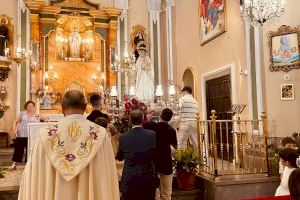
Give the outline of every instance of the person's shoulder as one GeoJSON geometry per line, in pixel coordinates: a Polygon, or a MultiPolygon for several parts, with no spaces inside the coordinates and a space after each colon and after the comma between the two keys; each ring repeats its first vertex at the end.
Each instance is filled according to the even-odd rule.
{"type": "Polygon", "coordinates": [[[147,129],[144,129],[145,133],[146,133],[151,136],[153,135],[154,137],[156,133],[155,132],[155,131],[147,129]]]}

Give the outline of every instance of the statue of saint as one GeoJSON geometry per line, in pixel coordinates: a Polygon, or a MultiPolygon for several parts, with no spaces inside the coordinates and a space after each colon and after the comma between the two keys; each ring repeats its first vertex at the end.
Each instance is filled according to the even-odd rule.
{"type": "Polygon", "coordinates": [[[137,49],[139,56],[136,62],[136,91],[135,93],[137,98],[142,101],[151,101],[154,95],[154,76],[152,67],[150,59],[146,54],[146,45],[144,41],[140,41],[137,45],[137,49]]]}
{"type": "Polygon", "coordinates": [[[81,57],[80,56],[81,37],[78,31],[78,28],[75,26],[74,26],[69,38],[70,50],[70,57],[77,58],[81,57]]]}
{"type": "Polygon", "coordinates": [[[49,94],[50,93],[46,93],[43,98],[43,102],[44,108],[51,108],[51,98],[49,94]]]}
{"type": "Polygon", "coordinates": [[[2,16],[0,23],[0,56],[5,56],[5,50],[8,46],[7,47],[7,43],[9,39],[9,30],[7,26],[7,19],[3,17],[2,16]]]}

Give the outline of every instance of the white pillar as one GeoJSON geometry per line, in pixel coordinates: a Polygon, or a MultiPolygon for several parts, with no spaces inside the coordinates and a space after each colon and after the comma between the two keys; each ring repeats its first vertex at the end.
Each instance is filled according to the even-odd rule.
{"type": "MultiPolygon", "coordinates": [[[[121,38],[120,27],[120,18],[119,16],[118,21],[117,37],[117,52],[114,53],[118,53],[117,54],[119,57],[121,53],[120,47],[121,49],[120,40],[121,42],[120,36],[121,38]]],[[[121,81],[122,83],[121,76],[121,72],[118,71],[117,78],[118,76],[117,80],[118,96],[119,99],[121,99],[121,81]]]]}
{"type": "MultiPolygon", "coordinates": [[[[30,99],[31,83],[31,77],[30,64],[30,60],[28,59],[26,59],[26,100],[28,100],[30,99]]],[[[31,34],[30,27],[30,11],[27,7],[26,20],[26,33],[27,31],[26,40],[26,52],[29,52],[31,48],[30,47],[30,37],[31,39],[30,32],[31,34]]]]}
{"type": "MultiPolygon", "coordinates": [[[[121,38],[120,31],[120,25],[118,25],[118,53],[119,59],[122,59],[124,57],[124,53],[127,52],[128,54],[128,8],[129,10],[128,0],[115,0],[115,7],[122,9],[122,13],[119,17],[118,21],[119,23],[117,24],[120,24],[120,21],[124,21],[124,41],[125,43],[124,48],[124,52],[121,52],[121,43],[120,36],[121,38]]],[[[120,99],[122,91],[121,90],[121,85],[122,79],[121,81],[122,76],[121,72],[118,72],[118,81],[117,86],[118,90],[119,98],[120,99]]],[[[129,83],[127,74],[125,74],[125,93],[128,94],[128,91],[129,83]]]]}
{"type": "Polygon", "coordinates": [[[253,85],[252,80],[252,70],[251,53],[251,39],[250,28],[251,28],[249,24],[247,23],[245,24],[246,42],[246,53],[247,71],[248,91],[248,107],[249,113],[248,115],[250,120],[253,120],[253,106],[252,95],[253,97],[252,90],[253,85]]]}
{"type": "Polygon", "coordinates": [[[158,83],[160,86],[161,82],[161,48],[161,35],[160,30],[161,32],[160,25],[161,3],[161,0],[148,0],[149,21],[150,25],[150,48],[151,46],[150,56],[152,64],[153,71],[154,69],[154,60],[156,59],[154,55],[154,50],[155,52],[154,45],[154,36],[157,36],[157,53],[158,51],[157,59],[158,63],[157,64],[158,70],[158,74],[154,74],[158,76],[158,83]],[[157,30],[155,33],[153,28],[155,23],[157,26],[157,30]]]}
{"type": "Polygon", "coordinates": [[[255,59],[256,73],[256,77],[257,97],[258,115],[258,119],[261,119],[261,115],[263,111],[265,111],[264,105],[263,94],[264,80],[263,76],[264,72],[263,55],[263,31],[261,26],[255,26],[254,28],[255,48],[255,59]]]}
{"type": "Polygon", "coordinates": [[[168,77],[169,81],[173,81],[174,74],[173,55],[173,50],[172,25],[172,6],[175,6],[175,0],[167,0],[166,11],[166,19],[167,41],[167,55],[168,73],[168,77]]]}
{"type": "MultiPolygon", "coordinates": [[[[17,65],[17,79],[16,96],[16,114],[18,115],[20,111],[20,107],[21,89],[21,69],[19,65],[17,65]]],[[[21,16],[22,0],[18,0],[17,17],[17,37],[19,40],[19,36],[21,35],[21,16]]]]}

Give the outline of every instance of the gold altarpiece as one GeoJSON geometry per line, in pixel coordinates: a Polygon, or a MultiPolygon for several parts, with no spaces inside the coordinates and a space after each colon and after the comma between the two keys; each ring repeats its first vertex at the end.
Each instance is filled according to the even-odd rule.
{"type": "Polygon", "coordinates": [[[81,87],[87,98],[90,93],[97,92],[101,83],[106,89],[115,84],[116,78],[115,72],[111,71],[111,51],[116,47],[117,37],[118,16],[121,11],[115,8],[101,8],[97,5],[92,4],[83,0],[58,0],[56,1],[51,1],[51,5],[47,5],[42,1],[25,1],[26,6],[30,9],[30,24],[31,36],[30,40],[32,55],[30,60],[31,74],[31,90],[33,95],[37,96],[47,92],[51,93],[51,99],[52,103],[49,112],[56,112],[60,109],[59,102],[62,95],[74,85],[81,87]],[[103,80],[97,82],[93,76],[101,71],[103,80]]]}

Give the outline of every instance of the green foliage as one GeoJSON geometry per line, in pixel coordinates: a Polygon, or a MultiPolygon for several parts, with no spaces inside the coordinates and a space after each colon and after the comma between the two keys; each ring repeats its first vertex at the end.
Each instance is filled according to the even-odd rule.
{"type": "Polygon", "coordinates": [[[197,156],[195,150],[194,152],[193,146],[189,145],[184,149],[179,149],[175,152],[174,157],[173,163],[175,171],[183,171],[195,173],[198,169],[200,162],[197,156]]]}
{"type": "Polygon", "coordinates": [[[5,176],[4,177],[6,170],[6,168],[0,167],[0,178],[4,178],[5,176]]]}

